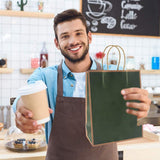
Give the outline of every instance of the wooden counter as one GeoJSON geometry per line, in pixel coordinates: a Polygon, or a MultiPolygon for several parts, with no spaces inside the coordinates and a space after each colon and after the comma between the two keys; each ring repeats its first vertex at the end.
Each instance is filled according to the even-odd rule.
{"type": "MultiPolygon", "coordinates": [[[[144,138],[137,138],[135,139],[122,141],[118,142],[118,151],[123,151],[123,160],[160,160],[160,141],[153,140],[149,139],[142,137],[144,138]]],[[[0,160],[45,160],[46,150],[47,149],[45,149],[41,151],[23,152],[14,152],[7,149],[5,147],[6,140],[4,140],[5,131],[1,132],[0,133],[0,160]]]]}

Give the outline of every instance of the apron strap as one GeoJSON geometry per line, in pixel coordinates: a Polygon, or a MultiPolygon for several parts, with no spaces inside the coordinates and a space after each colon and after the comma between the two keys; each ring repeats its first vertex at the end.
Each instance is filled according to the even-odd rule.
{"type": "MultiPolygon", "coordinates": [[[[61,61],[61,62],[58,66],[58,71],[57,84],[57,95],[62,97],[63,95],[63,76],[62,67],[62,63],[64,61],[61,61]]],[[[95,61],[97,66],[97,69],[95,70],[101,70],[102,68],[99,62],[95,61]]]]}
{"type": "Polygon", "coordinates": [[[63,78],[62,65],[62,60],[61,62],[58,66],[58,71],[57,84],[57,95],[62,97],[63,95],[63,78]]]}

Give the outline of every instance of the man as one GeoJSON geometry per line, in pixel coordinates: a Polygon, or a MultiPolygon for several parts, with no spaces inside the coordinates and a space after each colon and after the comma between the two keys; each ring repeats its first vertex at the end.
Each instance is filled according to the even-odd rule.
{"type": "MultiPolygon", "coordinates": [[[[43,80],[47,86],[47,90],[49,105],[50,106],[51,120],[46,125],[46,137],[48,144],[48,149],[46,159],[49,160],[97,160],[118,160],[116,144],[114,143],[110,143],[106,145],[98,147],[92,147],[85,135],[85,98],[85,73],[87,70],[100,69],[100,65],[90,58],[89,53],[89,45],[92,40],[91,32],[88,31],[85,19],[81,13],[74,10],[67,10],[55,16],[54,23],[55,39],[54,41],[56,46],[61,52],[64,57],[64,61],[58,66],[53,66],[46,68],[39,68],[29,77],[28,83],[33,83],[38,80],[43,80]]],[[[139,88],[130,88],[121,90],[124,100],[137,100],[141,103],[129,102],[125,103],[127,107],[126,112],[133,115],[137,116],[137,118],[141,118],[147,116],[150,104],[147,91],[139,88]],[[128,108],[135,108],[139,110],[133,110],[128,108]]],[[[23,132],[30,133],[36,132],[42,126],[35,124],[37,122],[32,119],[32,112],[26,109],[21,99],[17,99],[14,104],[14,107],[17,108],[16,115],[16,124],[23,132]]]]}

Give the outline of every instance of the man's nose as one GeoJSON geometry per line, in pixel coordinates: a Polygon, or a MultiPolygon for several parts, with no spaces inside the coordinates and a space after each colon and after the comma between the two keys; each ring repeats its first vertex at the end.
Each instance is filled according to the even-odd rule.
{"type": "Polygon", "coordinates": [[[76,45],[78,43],[78,39],[74,36],[71,36],[69,39],[69,45],[76,45]]]}

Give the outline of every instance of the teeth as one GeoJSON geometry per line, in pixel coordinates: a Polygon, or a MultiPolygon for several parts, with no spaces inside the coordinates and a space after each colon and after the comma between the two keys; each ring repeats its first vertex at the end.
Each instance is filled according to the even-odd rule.
{"type": "Polygon", "coordinates": [[[70,50],[74,51],[79,49],[81,47],[76,47],[78,48],[74,48],[70,49],[70,50]]]}

